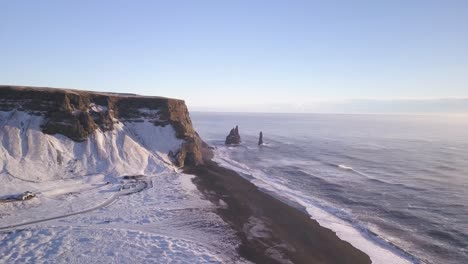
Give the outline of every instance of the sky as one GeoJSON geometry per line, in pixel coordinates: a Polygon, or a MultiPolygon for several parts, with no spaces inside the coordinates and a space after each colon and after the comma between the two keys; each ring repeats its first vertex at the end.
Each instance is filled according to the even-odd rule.
{"type": "Polygon", "coordinates": [[[157,95],[185,99],[190,109],[212,111],[332,112],[358,111],[369,112],[395,109],[410,104],[409,108],[421,111],[436,111],[442,102],[453,107],[452,100],[462,107],[455,111],[468,111],[468,1],[395,0],[391,1],[285,1],[267,0],[207,1],[203,0],[137,1],[50,1],[0,0],[0,84],[43,86],[157,95]]]}

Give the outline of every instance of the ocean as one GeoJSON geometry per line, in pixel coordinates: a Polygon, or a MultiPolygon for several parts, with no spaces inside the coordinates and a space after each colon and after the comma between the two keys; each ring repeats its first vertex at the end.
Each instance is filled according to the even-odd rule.
{"type": "Polygon", "coordinates": [[[191,117],[196,129],[204,140],[215,148],[215,161],[238,172],[262,189],[306,211],[322,225],[335,231],[341,237],[376,259],[384,255],[378,248],[387,250],[412,262],[421,263],[468,263],[468,116],[366,115],[316,114],[278,114],[210,113],[192,112],[191,117]],[[230,129],[238,125],[243,142],[238,146],[224,146],[224,140],[230,129]],[[258,135],[262,130],[265,145],[257,146],[258,135]]]}

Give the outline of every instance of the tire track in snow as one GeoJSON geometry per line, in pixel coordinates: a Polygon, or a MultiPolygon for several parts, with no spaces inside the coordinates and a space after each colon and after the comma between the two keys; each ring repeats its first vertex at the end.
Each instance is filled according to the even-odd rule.
{"type": "Polygon", "coordinates": [[[48,221],[60,219],[76,215],[83,214],[108,206],[118,199],[119,197],[124,195],[128,195],[140,192],[146,189],[151,187],[153,185],[145,181],[139,182],[137,187],[131,189],[127,189],[121,190],[113,195],[108,199],[102,203],[94,207],[79,211],[67,214],[56,216],[38,220],[36,220],[24,223],[0,227],[0,231],[12,229],[23,226],[40,223],[48,221]]]}

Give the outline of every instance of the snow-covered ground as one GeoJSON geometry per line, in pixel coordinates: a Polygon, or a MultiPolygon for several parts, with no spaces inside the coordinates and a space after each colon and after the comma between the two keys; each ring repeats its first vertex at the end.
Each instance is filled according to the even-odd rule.
{"type": "Polygon", "coordinates": [[[180,173],[170,163],[167,155],[168,151],[176,151],[182,142],[176,138],[172,126],[156,127],[149,122],[133,123],[119,123],[113,131],[104,132],[98,131],[85,142],[78,143],[60,135],[45,135],[40,131],[41,117],[15,111],[0,113],[0,199],[27,191],[35,193],[37,197],[26,201],[0,203],[0,263],[223,263],[246,262],[237,255],[236,248],[239,242],[234,233],[214,211],[214,205],[203,198],[191,181],[191,176],[180,173]],[[141,186],[141,180],[132,184],[132,180],[123,180],[123,175],[145,175],[145,184],[141,186]],[[133,193],[131,188],[143,191],[133,193]],[[125,185],[131,189],[121,189],[125,185]]]}
{"type": "MultiPolygon", "coordinates": [[[[234,250],[238,243],[233,232],[214,212],[213,204],[201,198],[197,190],[191,181],[191,176],[174,172],[166,172],[151,178],[152,188],[131,195],[121,196],[110,205],[86,213],[16,228],[0,232],[0,263],[128,263],[212,263],[243,262],[234,250]]],[[[37,220],[87,209],[101,204],[118,192],[117,184],[103,184],[72,181],[53,184],[59,190],[55,192],[44,191],[31,201],[3,204],[0,219],[1,228],[8,225],[37,220]]]]}

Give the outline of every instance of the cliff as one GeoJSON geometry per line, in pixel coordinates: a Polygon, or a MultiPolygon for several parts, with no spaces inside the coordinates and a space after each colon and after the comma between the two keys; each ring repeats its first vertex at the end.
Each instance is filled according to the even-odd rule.
{"type": "MultiPolygon", "coordinates": [[[[0,86],[0,111],[7,113],[21,112],[34,116],[41,117],[40,129],[43,133],[51,135],[63,135],[75,142],[86,142],[97,130],[101,133],[114,130],[122,124],[137,129],[141,129],[137,124],[146,122],[158,127],[171,126],[175,132],[175,138],[182,140],[179,148],[170,151],[170,157],[177,166],[195,166],[203,163],[202,150],[203,142],[193,128],[185,102],[181,100],[150,96],[141,96],[133,94],[122,94],[84,91],[68,89],[59,89],[32,87],[6,86],[0,86]]],[[[151,140],[167,140],[162,138],[156,139],[151,140]]],[[[4,124],[8,121],[5,117],[4,124]]],[[[139,141],[137,136],[134,141],[139,141]]],[[[152,145],[151,141],[146,143],[152,145]]]]}

